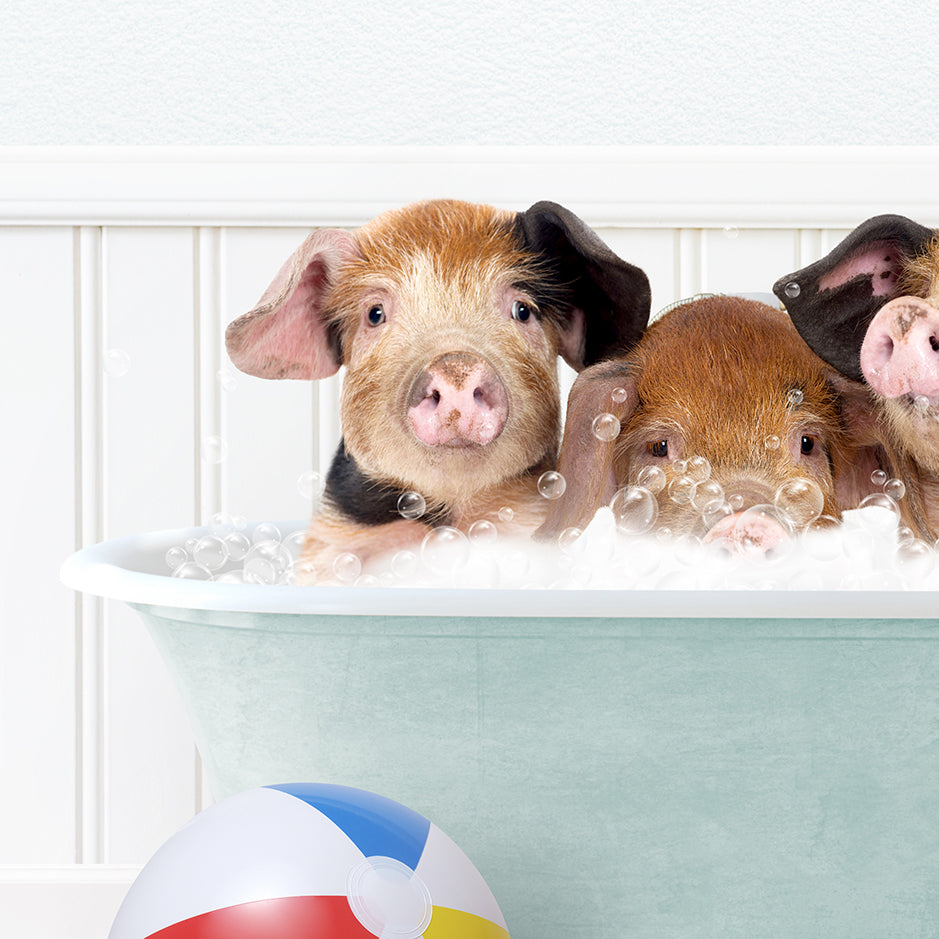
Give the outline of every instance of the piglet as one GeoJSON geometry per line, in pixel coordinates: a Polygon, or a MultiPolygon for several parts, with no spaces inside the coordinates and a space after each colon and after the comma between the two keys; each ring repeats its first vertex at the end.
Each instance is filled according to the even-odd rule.
{"type": "Polygon", "coordinates": [[[904,481],[907,491],[900,504],[904,521],[920,536],[934,541],[939,534],[939,240],[934,231],[900,215],[883,215],[868,219],[819,261],[779,279],[773,289],[786,306],[796,326],[808,344],[848,382],[866,390],[867,435],[871,442],[880,444],[886,471],[904,481]]]}
{"type": "Polygon", "coordinates": [[[568,481],[567,493],[553,507],[536,536],[544,541],[588,524],[599,507],[643,495],[639,507],[654,530],[696,537],[718,550],[762,557],[780,549],[820,515],[839,517],[842,500],[854,498],[864,459],[841,422],[838,392],[828,380],[828,367],[807,348],[783,311],[757,301],[731,296],[705,296],[677,305],[655,320],[632,351],[582,370],[572,387],[558,468],[568,481]]]}
{"type": "Polygon", "coordinates": [[[354,231],[326,229],[313,232],[283,266],[255,309],[230,324],[226,337],[230,358],[240,370],[265,378],[321,379],[346,366],[341,396],[342,437],[327,476],[323,503],[312,519],[300,565],[306,580],[331,581],[336,557],[352,552],[366,566],[397,549],[418,547],[433,526],[467,529],[478,519],[496,520],[502,529],[529,533],[542,521],[547,504],[536,488],[539,477],[554,466],[560,433],[559,355],[577,370],[634,344],[648,320],[651,290],[644,272],[615,255],[582,220],[561,206],[543,201],[520,213],[457,201],[429,201],[390,211],[354,231]]]}

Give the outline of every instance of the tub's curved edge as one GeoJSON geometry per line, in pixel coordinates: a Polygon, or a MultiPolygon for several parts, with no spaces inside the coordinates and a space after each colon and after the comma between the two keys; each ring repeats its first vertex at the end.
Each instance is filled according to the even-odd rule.
{"type": "Polygon", "coordinates": [[[804,590],[712,590],[560,589],[400,587],[302,587],[229,584],[172,578],[164,572],[161,561],[166,549],[209,530],[197,527],[144,533],[109,540],[80,549],[63,562],[59,577],[66,586],[84,593],[134,604],[168,608],[256,613],[404,616],[567,618],[615,617],[620,618],[834,619],[939,620],[936,591],[926,590],[885,591],[804,590]]]}

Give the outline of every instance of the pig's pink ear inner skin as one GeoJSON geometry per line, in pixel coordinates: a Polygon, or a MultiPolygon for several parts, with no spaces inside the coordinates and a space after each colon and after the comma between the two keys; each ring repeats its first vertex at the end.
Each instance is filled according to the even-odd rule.
{"type": "Polygon", "coordinates": [[[517,216],[517,231],[526,247],[544,260],[560,282],[573,290],[573,306],[583,314],[582,324],[570,321],[561,329],[571,333],[566,339],[562,336],[562,353],[570,365],[578,371],[603,359],[627,352],[638,342],[648,322],[651,306],[651,290],[648,278],[642,270],[617,256],[585,222],[567,209],[553,202],[541,201],[517,216]]]}
{"type": "Polygon", "coordinates": [[[618,486],[614,464],[616,441],[601,440],[594,432],[593,421],[601,413],[613,413],[624,427],[638,405],[636,382],[627,361],[619,359],[598,363],[583,370],[576,378],[569,397],[564,432],[557,467],[566,482],[566,490],[560,498],[551,502],[546,520],[534,534],[534,539],[543,541],[556,539],[564,529],[572,527],[584,528],[592,519],[598,508],[609,503],[618,486]],[[613,398],[613,392],[619,389],[626,392],[613,398]]]}
{"type": "Polygon", "coordinates": [[[826,256],[813,264],[780,278],[772,289],[783,303],[799,333],[814,352],[843,375],[855,381],[864,381],[860,365],[860,350],[867,328],[877,311],[897,293],[897,284],[907,260],[919,253],[934,237],[934,231],[903,216],[881,215],[869,219],[860,225],[826,256]]]}
{"type": "Polygon", "coordinates": [[[340,229],[323,229],[312,233],[284,264],[254,309],[231,323],[226,330],[226,347],[232,363],[243,372],[262,378],[320,379],[334,374],[342,364],[338,338],[324,318],[324,298],[342,263],[358,254],[354,236],[340,229]]]}

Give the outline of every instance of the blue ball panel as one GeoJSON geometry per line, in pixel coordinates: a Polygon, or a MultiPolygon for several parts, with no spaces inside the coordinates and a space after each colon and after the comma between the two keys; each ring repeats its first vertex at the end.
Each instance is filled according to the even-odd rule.
{"type": "Polygon", "coordinates": [[[356,788],[328,784],[296,783],[264,787],[283,792],[305,802],[322,813],[338,826],[365,856],[385,856],[395,859],[415,870],[426,843],[431,822],[418,813],[390,799],[356,788]]]}

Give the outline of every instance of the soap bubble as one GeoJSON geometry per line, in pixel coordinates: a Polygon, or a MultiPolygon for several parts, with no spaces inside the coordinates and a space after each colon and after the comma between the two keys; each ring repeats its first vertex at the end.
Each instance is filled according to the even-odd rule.
{"type": "Polygon", "coordinates": [[[779,449],[781,441],[778,435],[767,435],[764,439],[764,447],[768,450],[775,450],[779,449]]]}
{"type": "Polygon", "coordinates": [[[237,388],[237,381],[230,371],[226,369],[220,369],[217,373],[217,379],[222,390],[229,393],[235,391],[237,388]]]}
{"type": "Polygon", "coordinates": [[[569,553],[574,547],[584,532],[580,528],[574,527],[568,527],[563,530],[558,537],[558,546],[563,553],[569,553]]]}
{"type": "Polygon", "coordinates": [[[497,540],[498,536],[498,530],[494,524],[490,521],[485,519],[481,519],[474,522],[468,529],[468,537],[471,542],[482,545],[491,544],[497,540]]]}
{"type": "Polygon", "coordinates": [[[561,497],[566,489],[566,481],[562,474],[556,471],[547,471],[540,476],[537,483],[539,493],[545,498],[549,500],[555,500],[561,497]]]}
{"type": "Polygon", "coordinates": [[[897,559],[903,570],[904,574],[912,578],[920,578],[931,571],[935,564],[936,557],[931,547],[924,541],[917,539],[913,540],[900,546],[897,551],[897,559]]]}
{"type": "Polygon", "coordinates": [[[435,574],[452,574],[464,566],[469,556],[470,544],[466,536],[458,529],[448,526],[443,526],[430,530],[421,543],[421,558],[426,566],[435,574]]]}
{"type": "Polygon", "coordinates": [[[924,412],[928,410],[930,406],[930,399],[926,396],[921,394],[915,396],[913,400],[913,405],[915,409],[921,412],[924,412]]]}
{"type": "Polygon", "coordinates": [[[375,576],[370,574],[360,574],[355,580],[353,585],[358,588],[373,588],[381,586],[379,579],[375,576]]]}
{"type": "Polygon", "coordinates": [[[886,481],[883,488],[884,493],[896,501],[898,501],[904,497],[906,493],[906,486],[900,479],[892,478],[886,481]]]}
{"type": "Polygon", "coordinates": [[[298,560],[302,554],[306,541],[306,532],[302,530],[298,530],[287,535],[283,538],[282,543],[283,547],[288,553],[293,561],[298,560]]]}
{"type": "Polygon", "coordinates": [[[112,348],[105,351],[103,358],[103,367],[106,374],[111,377],[122,377],[129,371],[131,364],[130,356],[125,350],[117,348],[112,348]]]}
{"type": "Polygon", "coordinates": [[[592,423],[592,430],[595,437],[602,442],[610,442],[616,439],[620,432],[621,428],[620,422],[615,415],[608,413],[601,413],[595,417],[592,423]]]}
{"type": "Polygon", "coordinates": [[[404,519],[413,520],[420,518],[426,510],[426,502],[424,498],[420,493],[413,491],[406,491],[400,495],[397,501],[397,511],[404,519]]]}
{"type": "Polygon", "coordinates": [[[694,481],[700,483],[708,479],[711,474],[711,466],[709,462],[705,457],[698,455],[690,456],[686,463],[684,473],[694,481]]]}
{"type": "Polygon", "coordinates": [[[804,394],[802,390],[798,389],[793,389],[788,392],[787,397],[788,404],[791,406],[798,406],[804,401],[804,394]]]}
{"type": "MultiPolygon", "coordinates": [[[[738,552],[745,554],[761,553],[768,558],[769,552],[754,535],[754,531],[758,532],[763,528],[768,527],[772,530],[777,523],[788,535],[790,528],[787,517],[774,506],[767,504],[758,504],[750,507],[742,512],[734,527],[732,536],[734,545],[738,552]]],[[[783,549],[781,541],[773,545],[771,550],[776,554],[783,549]]]]}
{"type": "Polygon", "coordinates": [[[515,513],[513,509],[509,506],[505,506],[500,508],[497,514],[499,520],[506,523],[510,522],[514,519],[515,513]]]}
{"type": "Polygon", "coordinates": [[[299,475],[297,482],[297,488],[300,495],[305,499],[309,501],[317,501],[322,494],[325,483],[323,476],[319,473],[313,470],[307,470],[299,475]]]}
{"type": "Polygon", "coordinates": [[[362,569],[362,564],[360,558],[355,554],[351,552],[342,552],[335,557],[332,564],[332,574],[341,582],[347,584],[352,584],[360,576],[362,569]]]}
{"type": "Polygon", "coordinates": [[[208,569],[192,561],[187,561],[173,570],[171,576],[179,579],[196,580],[211,580],[213,574],[208,569]]]}
{"type": "Polygon", "coordinates": [[[166,553],[165,558],[167,566],[173,571],[177,570],[180,566],[189,560],[189,554],[186,549],[180,546],[172,546],[166,553]]]}
{"type": "Polygon", "coordinates": [[[242,561],[247,555],[251,548],[251,541],[243,532],[237,531],[233,531],[223,536],[230,561],[242,561]]]}
{"type": "Polygon", "coordinates": [[[615,403],[624,403],[630,394],[626,388],[617,387],[611,393],[611,400],[615,403]]]}
{"type": "Polygon", "coordinates": [[[672,501],[680,505],[688,504],[692,501],[696,484],[694,480],[689,476],[681,475],[672,479],[668,486],[668,494],[672,501]]]}
{"type": "Polygon", "coordinates": [[[218,583],[235,584],[243,584],[245,583],[243,570],[230,570],[219,574],[214,577],[214,581],[218,583]]]}
{"type": "Polygon", "coordinates": [[[279,542],[282,536],[279,528],[273,522],[262,522],[255,527],[252,533],[251,539],[254,544],[258,544],[262,542],[269,541],[279,542]]]}
{"type": "Polygon", "coordinates": [[[647,489],[654,494],[658,494],[665,487],[667,479],[666,474],[662,468],[658,466],[651,465],[643,468],[637,475],[637,484],[647,489]]]}
{"type": "Polygon", "coordinates": [[[681,476],[686,475],[687,461],[680,459],[676,459],[671,464],[673,472],[677,476],[681,476]]]}
{"type": "Polygon", "coordinates": [[[228,549],[223,539],[211,534],[199,539],[193,550],[193,561],[213,572],[222,569],[228,560],[228,549]]]}
{"type": "Polygon", "coordinates": [[[715,480],[706,479],[697,483],[693,492],[691,502],[697,511],[704,513],[712,503],[724,504],[724,490],[715,480]]]}
{"type": "Polygon", "coordinates": [[[403,549],[396,552],[391,559],[391,570],[394,576],[402,580],[409,580],[415,577],[419,569],[419,560],[417,555],[412,551],[403,549]]]}
{"type": "Polygon", "coordinates": [[[723,231],[724,237],[730,240],[736,240],[739,236],[740,232],[737,226],[728,225],[723,227],[723,231]]]}
{"type": "Polygon", "coordinates": [[[899,520],[899,508],[895,500],[885,493],[875,493],[864,498],[859,504],[858,509],[865,509],[874,507],[888,511],[893,516],[899,520]]]}
{"type": "Polygon", "coordinates": [[[824,506],[824,496],[819,485],[809,478],[800,477],[786,480],[776,491],[773,502],[776,508],[786,516],[797,530],[802,528],[821,514],[824,506]]]}
{"type": "Polygon", "coordinates": [[[292,559],[287,551],[279,541],[266,540],[255,543],[249,551],[244,560],[244,576],[247,583],[270,585],[278,583],[285,572],[291,567],[292,559]]]}
{"type": "Polygon", "coordinates": [[[231,516],[224,512],[219,512],[212,515],[209,520],[208,528],[211,533],[217,535],[222,536],[233,529],[233,521],[231,516]]]}
{"type": "Polygon", "coordinates": [[[210,435],[203,439],[201,451],[203,461],[210,464],[220,464],[226,459],[228,451],[228,445],[221,437],[214,435],[210,435]]]}
{"type": "Polygon", "coordinates": [[[888,478],[887,473],[881,469],[877,469],[872,472],[870,478],[873,485],[881,487],[885,484],[888,478]]]}
{"type": "Polygon", "coordinates": [[[801,286],[796,282],[794,281],[787,284],[784,289],[785,296],[791,299],[797,298],[801,292],[801,286]]]}
{"type": "Polygon", "coordinates": [[[706,503],[702,509],[700,509],[705,526],[708,531],[724,518],[733,514],[733,510],[729,504],[725,501],[716,499],[706,503]]]}
{"type": "Polygon", "coordinates": [[[658,516],[659,510],[656,498],[648,489],[640,486],[630,486],[619,490],[613,497],[610,503],[618,531],[630,534],[639,534],[648,531],[654,524],[658,516]]]}

